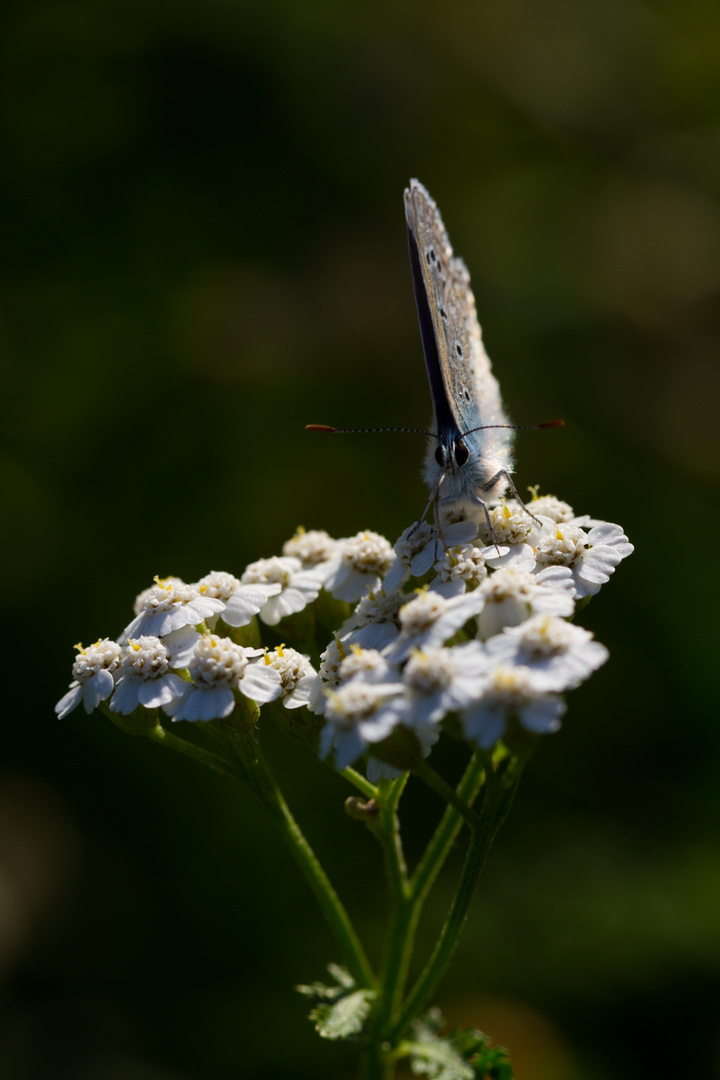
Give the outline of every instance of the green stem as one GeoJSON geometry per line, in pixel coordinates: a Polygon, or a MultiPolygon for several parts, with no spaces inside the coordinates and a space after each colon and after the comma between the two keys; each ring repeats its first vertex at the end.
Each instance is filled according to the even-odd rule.
{"type": "Polygon", "coordinates": [[[447,919],[433,953],[403,1006],[401,1013],[388,1037],[390,1043],[396,1043],[412,1021],[427,1008],[454,952],[467,917],[477,881],[494,838],[509,810],[515,794],[525,762],[524,758],[516,757],[509,760],[506,769],[504,761],[494,772],[489,771],[478,826],[474,828],[458,888],[447,919]]]}
{"type": "MultiPolygon", "coordinates": [[[[413,894],[419,903],[423,902],[445,861],[457,837],[463,822],[463,815],[452,805],[447,807],[434,834],[414,872],[410,883],[413,894]]],[[[464,774],[456,790],[456,796],[470,807],[476,797],[484,778],[484,764],[476,752],[471,758],[464,774]]]]}
{"type": "Polygon", "coordinates": [[[412,770],[415,775],[425,783],[459,813],[463,820],[472,828],[476,828],[479,823],[478,816],[467,803],[467,801],[440,776],[426,761],[422,761],[412,770]]]}
{"type": "Polygon", "coordinates": [[[354,769],[350,767],[346,767],[345,769],[341,770],[340,774],[359,790],[364,796],[370,799],[377,799],[379,792],[378,787],[369,781],[354,769]]]}
{"type": "Polygon", "coordinates": [[[258,747],[256,747],[256,761],[252,776],[253,784],[256,788],[256,793],[271,812],[317,901],[342,953],[344,962],[359,987],[371,987],[375,985],[375,977],[360,941],[343,905],[329,880],[327,875],[291,813],[258,747]]]}
{"type": "Polygon", "coordinates": [[[394,1062],[388,1051],[386,1033],[402,1000],[419,911],[410,891],[401,843],[396,806],[409,775],[405,775],[388,785],[381,784],[379,791],[380,812],[372,828],[382,845],[387,874],[390,908],[382,963],[378,984],[378,995],[368,1043],[361,1058],[360,1069],[361,1080],[388,1080],[394,1070],[394,1062]]]}

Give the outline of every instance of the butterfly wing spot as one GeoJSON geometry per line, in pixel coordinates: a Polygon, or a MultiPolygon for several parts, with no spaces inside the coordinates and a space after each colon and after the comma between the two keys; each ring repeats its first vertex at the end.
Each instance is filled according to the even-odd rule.
{"type": "Polygon", "coordinates": [[[463,358],[463,352],[461,344],[458,342],[456,342],[456,351],[459,358],[463,358]]]}

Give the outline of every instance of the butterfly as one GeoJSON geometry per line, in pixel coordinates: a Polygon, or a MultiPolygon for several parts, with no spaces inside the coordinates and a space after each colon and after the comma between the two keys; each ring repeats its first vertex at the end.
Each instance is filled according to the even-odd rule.
{"type": "MultiPolygon", "coordinates": [[[[500,499],[508,487],[520,505],[533,517],[522,501],[511,478],[514,434],[519,425],[510,424],[503,407],[499,387],[483,345],[469,275],[463,261],[455,256],[436,204],[420,181],[413,179],[404,193],[405,211],[413,284],[433,408],[433,431],[403,428],[353,429],[368,431],[414,431],[431,436],[422,473],[431,491],[422,519],[434,503],[436,527],[440,534],[439,510],[484,513],[489,535],[494,536],[487,504],[500,499]]],[[[312,424],[307,429],[338,433],[351,430],[312,424]]],[[[561,426],[563,421],[552,421],[531,427],[561,426]]]]}
{"type": "Polygon", "coordinates": [[[492,532],[487,503],[498,500],[509,487],[522,506],[511,477],[515,426],[510,424],[502,404],[499,386],[483,344],[469,274],[463,261],[455,256],[436,204],[420,181],[413,179],[404,193],[405,209],[413,284],[434,415],[434,432],[426,454],[423,475],[431,490],[426,513],[432,503],[447,510],[483,510],[491,536],[492,532]]]}

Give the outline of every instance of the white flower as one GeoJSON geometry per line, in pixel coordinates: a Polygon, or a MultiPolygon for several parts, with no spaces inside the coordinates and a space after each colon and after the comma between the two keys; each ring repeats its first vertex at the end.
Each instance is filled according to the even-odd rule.
{"type": "Polygon", "coordinates": [[[337,769],[341,770],[364,753],[368,745],[384,740],[400,722],[392,703],[403,690],[402,683],[388,684],[373,684],[352,680],[329,694],[325,711],[325,725],[320,736],[320,757],[326,758],[334,746],[337,769]]]}
{"type": "Polygon", "coordinates": [[[443,547],[443,541],[446,548],[468,542],[477,535],[477,527],[474,522],[463,521],[449,525],[443,530],[442,537],[438,537],[436,530],[426,522],[416,522],[402,533],[394,546],[396,558],[382,584],[383,591],[388,595],[401,586],[408,576],[420,578],[431,568],[443,547]]]}
{"type": "Polygon", "coordinates": [[[463,728],[466,736],[481,749],[489,749],[504,735],[508,717],[515,716],[526,730],[536,733],[554,732],[560,728],[560,718],[565,710],[565,703],[558,695],[538,692],[532,673],[523,668],[500,665],[490,671],[482,697],[473,705],[462,713],[463,728]]]}
{"type": "Polygon", "coordinates": [[[386,659],[376,648],[366,649],[352,644],[350,651],[340,663],[338,673],[338,681],[344,683],[353,679],[373,683],[393,683],[399,681],[399,676],[386,659]]]}
{"type": "Polygon", "coordinates": [[[485,601],[479,588],[459,596],[446,598],[431,590],[423,590],[401,608],[399,614],[401,634],[384,652],[391,662],[398,663],[407,657],[413,649],[425,649],[441,645],[461,629],[470,618],[479,613],[485,601]]]}
{"type": "Polygon", "coordinates": [[[549,566],[568,566],[572,573],[577,598],[596,594],[604,583],[608,581],[616,566],[634,550],[618,524],[602,523],[592,527],[588,533],[575,524],[557,525],[554,531],[543,534],[543,538],[536,548],[536,560],[538,567],[549,566]]]}
{"type": "Polygon", "coordinates": [[[556,566],[547,568],[537,574],[531,574],[528,570],[511,566],[496,571],[482,583],[473,595],[479,595],[483,606],[478,619],[479,636],[485,640],[500,632],[504,627],[518,625],[534,614],[543,613],[569,617],[574,611],[574,595],[572,575],[568,568],[556,566]]]}
{"type": "Polygon", "coordinates": [[[449,712],[468,707],[481,696],[487,677],[488,660],[482,645],[474,641],[449,648],[437,647],[414,651],[405,666],[402,677],[407,690],[406,698],[407,712],[403,714],[403,723],[412,726],[418,723],[438,723],[449,712]]]}
{"type": "Polygon", "coordinates": [[[527,505],[534,515],[539,516],[544,516],[557,523],[565,523],[570,521],[574,516],[574,512],[571,506],[565,502],[552,495],[546,495],[531,499],[533,500],[527,505]]]}
{"type": "Polygon", "coordinates": [[[340,544],[323,530],[309,530],[299,527],[293,537],[284,543],[282,551],[283,555],[300,559],[303,569],[315,569],[323,583],[336,571],[339,564],[340,554],[340,544]]]}
{"type": "Polygon", "coordinates": [[[112,694],[114,687],[114,673],[118,670],[122,648],[114,641],[104,638],[85,648],[80,643],[75,646],[79,654],[74,661],[72,670],[73,678],[69,690],[60,700],[54,708],[58,718],[62,719],[82,702],[87,713],[93,711],[101,701],[105,700],[112,694]]]}
{"type": "Polygon", "coordinates": [[[367,590],[376,590],[395,559],[395,554],[387,539],[374,532],[368,530],[339,541],[340,551],[339,561],[336,570],[327,578],[325,586],[336,598],[351,602],[357,601],[367,590]]]}
{"type": "Polygon", "coordinates": [[[228,716],[235,707],[235,690],[261,704],[279,698],[282,689],[281,678],[275,669],[262,663],[257,663],[255,658],[263,655],[263,650],[239,646],[229,639],[210,634],[202,637],[196,646],[188,667],[192,682],[184,691],[182,698],[164,707],[173,720],[205,721],[228,716]]]}
{"type": "Polygon", "coordinates": [[[534,687],[541,691],[561,691],[577,687],[608,659],[609,653],[603,645],[593,640],[593,635],[583,628],[552,615],[540,614],[491,638],[485,644],[487,654],[493,662],[523,666],[531,672],[534,687]]]}
{"type": "MultiPolygon", "coordinates": [[[[238,578],[226,572],[213,572],[200,579],[195,587],[206,596],[213,597],[224,602],[225,607],[222,613],[222,619],[228,626],[239,627],[247,625],[252,619],[267,603],[270,598],[279,594],[282,587],[278,582],[268,582],[262,585],[256,584],[242,584],[238,578]]],[[[206,620],[209,627],[213,630],[219,616],[214,616],[206,620]]]]}
{"type": "Polygon", "coordinates": [[[285,617],[301,611],[318,596],[322,585],[322,579],[317,570],[304,570],[300,559],[289,556],[274,556],[251,563],[242,575],[241,581],[242,585],[260,585],[264,587],[271,584],[280,584],[280,592],[270,598],[262,607],[258,616],[268,625],[276,625],[285,617]]]}
{"type": "Polygon", "coordinates": [[[349,650],[338,638],[334,638],[320,656],[319,673],[324,685],[331,688],[340,684],[340,678],[339,670],[342,662],[348,654],[349,650]]]}
{"type": "MultiPolygon", "coordinates": [[[[535,551],[531,543],[520,543],[510,546],[492,546],[482,549],[483,556],[487,565],[491,569],[507,568],[511,566],[515,569],[521,569],[532,571],[536,569],[535,551]]],[[[530,540],[533,540],[533,529],[530,533],[530,540]]],[[[533,523],[534,529],[538,527],[533,523]]]]}
{"type": "Polygon", "coordinates": [[[322,695],[322,686],[320,677],[313,667],[308,658],[294,649],[279,645],[274,651],[265,654],[265,664],[275,669],[280,676],[283,696],[282,703],[287,708],[296,708],[307,705],[313,712],[322,695]]]}
{"type": "MultiPolygon", "coordinates": [[[[400,678],[379,651],[373,648],[366,649],[334,639],[321,655],[321,662],[319,671],[324,691],[330,690],[345,682],[352,680],[381,683],[396,682],[400,678]]],[[[311,711],[320,714],[324,713],[327,699],[325,695],[311,706],[311,711]]]]}
{"type": "MultiPolygon", "coordinates": [[[[122,657],[115,692],[109,706],[110,710],[128,716],[140,705],[150,709],[169,705],[183,694],[186,685],[180,676],[170,671],[170,653],[168,647],[158,637],[143,635],[136,639],[131,638],[126,645],[122,657]]],[[[184,628],[197,638],[198,634],[191,628],[184,628]]]]}
{"type": "Polygon", "coordinates": [[[430,585],[430,589],[445,597],[460,595],[465,591],[467,586],[474,588],[487,576],[488,572],[485,557],[486,552],[496,553],[494,548],[481,549],[470,543],[465,543],[452,548],[447,548],[436,564],[437,575],[430,585]]]}
{"type": "Polygon", "coordinates": [[[140,611],[123,632],[119,640],[123,643],[141,635],[162,637],[185,626],[195,626],[223,610],[225,606],[223,602],[215,598],[204,596],[199,588],[187,584],[176,578],[155,578],[156,584],[141,594],[137,602],[141,602],[140,611]]]}
{"type": "Polygon", "coordinates": [[[362,597],[351,616],[342,626],[339,633],[346,645],[352,643],[367,648],[383,648],[397,637],[399,630],[398,615],[400,607],[408,600],[406,595],[396,591],[388,595],[381,589],[362,597]]]}
{"type": "Polygon", "coordinates": [[[492,535],[488,529],[484,514],[478,520],[480,534],[487,544],[512,545],[526,543],[534,523],[530,514],[517,503],[512,501],[489,508],[489,516],[492,527],[492,535]]]}

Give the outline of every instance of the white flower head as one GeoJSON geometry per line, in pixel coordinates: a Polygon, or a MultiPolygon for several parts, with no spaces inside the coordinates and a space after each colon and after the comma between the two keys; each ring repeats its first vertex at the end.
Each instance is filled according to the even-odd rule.
{"type": "MultiPolygon", "coordinates": [[[[131,638],[126,644],[122,655],[115,692],[109,706],[111,711],[126,715],[133,713],[137,707],[154,708],[167,706],[182,696],[186,685],[181,677],[170,670],[170,651],[166,643],[155,636],[143,635],[135,639],[131,638]]],[[[190,626],[176,633],[183,635],[183,630],[188,630],[196,638],[200,637],[190,626]]]]}
{"type": "Polygon", "coordinates": [[[163,637],[172,632],[187,626],[195,626],[223,610],[225,606],[222,601],[205,595],[198,587],[184,583],[178,578],[156,578],[156,584],[141,594],[136,603],[140,603],[137,615],[122,633],[120,640],[123,644],[132,637],[147,636],[163,637]]]}
{"type": "Polygon", "coordinates": [[[404,668],[402,677],[407,690],[407,709],[402,722],[410,726],[420,723],[439,722],[449,712],[468,707],[481,696],[487,677],[486,673],[488,662],[482,645],[475,641],[452,647],[434,647],[413,651],[404,668]]]}
{"type": "Polygon", "coordinates": [[[565,710],[565,704],[559,695],[539,692],[531,672],[521,667],[498,665],[489,672],[482,697],[474,704],[462,712],[463,727],[466,737],[481,749],[490,749],[505,733],[508,717],[515,716],[526,730],[536,733],[547,733],[557,731],[560,726],[560,718],[565,710]]]}
{"type": "Polygon", "coordinates": [[[406,595],[397,591],[387,594],[383,589],[370,592],[361,598],[351,616],[341,627],[340,636],[346,644],[354,643],[366,648],[375,648],[382,649],[398,635],[399,629],[398,615],[401,607],[408,599],[406,595]]]}
{"type": "Polygon", "coordinates": [[[487,545],[495,544],[500,545],[512,545],[522,544],[527,541],[534,523],[529,513],[518,503],[512,500],[493,507],[489,509],[489,516],[492,527],[492,535],[489,530],[484,515],[478,519],[480,535],[487,545]]]}
{"type": "Polygon", "coordinates": [[[377,533],[367,530],[350,538],[346,538],[338,542],[340,551],[338,565],[332,574],[327,578],[325,586],[336,598],[350,602],[357,601],[367,591],[376,590],[395,559],[395,552],[387,539],[377,533]]]}
{"type": "Polygon", "coordinates": [[[288,556],[274,556],[251,563],[246,569],[241,578],[242,585],[259,585],[263,587],[273,584],[280,584],[280,591],[270,597],[260,610],[259,615],[260,619],[269,625],[277,625],[283,618],[301,611],[318,597],[322,584],[322,576],[317,569],[305,570],[299,558],[288,556]]]}
{"type": "Polygon", "coordinates": [[[258,703],[270,702],[280,696],[282,688],[280,674],[272,667],[256,661],[263,655],[263,650],[239,646],[230,639],[209,634],[202,637],[196,646],[188,666],[192,684],[187,685],[181,698],[164,707],[173,720],[205,721],[228,716],[235,707],[235,690],[258,703]]]}
{"type": "Polygon", "coordinates": [[[391,662],[398,663],[405,659],[413,649],[427,649],[443,644],[465,625],[468,620],[479,613],[484,602],[479,589],[454,597],[445,598],[436,591],[426,589],[421,591],[400,609],[399,616],[401,631],[399,636],[386,650],[386,655],[391,662]]]}
{"type": "Polygon", "coordinates": [[[544,532],[536,547],[536,561],[538,568],[553,566],[568,566],[572,574],[576,594],[578,598],[596,594],[604,583],[608,581],[616,566],[634,550],[618,524],[602,523],[590,528],[589,533],[576,524],[557,524],[555,529],[544,532]]]}
{"type": "Polygon", "coordinates": [[[546,517],[557,523],[565,523],[570,521],[574,516],[574,510],[569,504],[552,495],[534,497],[528,505],[534,515],[546,517]]]}
{"type": "Polygon", "coordinates": [[[366,751],[368,745],[384,740],[399,723],[398,712],[393,706],[403,689],[402,683],[378,684],[352,680],[329,694],[325,710],[325,725],[320,736],[320,757],[326,758],[334,746],[337,769],[343,769],[366,751]]]}
{"type": "Polygon", "coordinates": [[[105,638],[86,648],[79,644],[74,647],[79,651],[72,668],[73,680],[68,691],[55,706],[55,712],[61,720],[82,702],[87,713],[93,711],[101,701],[105,700],[112,694],[114,687],[114,676],[119,666],[122,649],[115,641],[105,638]]]}
{"type": "Polygon", "coordinates": [[[470,543],[464,543],[453,548],[447,547],[436,564],[436,576],[429,588],[445,597],[449,597],[462,594],[467,587],[474,588],[488,575],[485,552],[496,553],[495,549],[481,549],[470,543]]]}
{"type": "Polygon", "coordinates": [[[429,570],[443,549],[443,540],[446,547],[467,543],[477,535],[477,525],[470,521],[461,521],[450,525],[442,532],[442,540],[434,527],[425,522],[416,522],[402,533],[394,546],[396,559],[385,578],[382,587],[385,592],[389,594],[401,586],[408,576],[420,578],[429,570]]]}
{"type": "Polygon", "coordinates": [[[373,683],[391,683],[399,681],[399,676],[379,650],[373,648],[368,649],[353,645],[348,653],[340,664],[338,674],[340,682],[344,683],[353,679],[373,683]]]}
{"type": "MultiPolygon", "coordinates": [[[[213,571],[196,583],[196,587],[206,596],[213,597],[222,601],[225,605],[222,615],[223,622],[232,627],[241,627],[250,623],[254,615],[258,614],[271,597],[278,595],[282,588],[280,582],[267,582],[263,584],[244,584],[230,573],[213,571]]],[[[209,627],[213,630],[219,615],[206,620],[209,627]]]]}
{"type": "Polygon", "coordinates": [[[265,654],[264,663],[277,671],[281,679],[282,703],[287,708],[296,708],[306,705],[314,712],[322,696],[322,686],[320,677],[311,664],[309,658],[293,649],[280,644],[276,649],[265,654]]]}
{"type": "Polygon", "coordinates": [[[574,613],[574,591],[571,571],[565,567],[549,567],[535,575],[520,567],[510,566],[498,570],[485,580],[475,592],[481,596],[482,606],[478,619],[479,636],[485,640],[500,632],[504,627],[518,625],[533,615],[539,613],[568,616],[574,613]]]}
{"type": "Polygon", "coordinates": [[[553,615],[541,614],[533,617],[517,626],[509,628],[489,639],[485,644],[487,654],[494,663],[523,666],[531,673],[533,684],[538,691],[559,692],[574,688],[586,679],[608,659],[609,653],[603,645],[593,640],[593,635],[583,628],[553,615]]]}
{"type": "Polygon", "coordinates": [[[339,543],[323,530],[309,530],[299,527],[293,537],[283,544],[282,555],[300,559],[303,570],[315,569],[324,583],[339,566],[340,547],[339,543]]]}
{"type": "Polygon", "coordinates": [[[338,638],[334,638],[320,656],[319,674],[323,683],[326,688],[332,688],[338,686],[341,680],[339,672],[342,661],[348,656],[350,647],[343,644],[338,638]]]}

